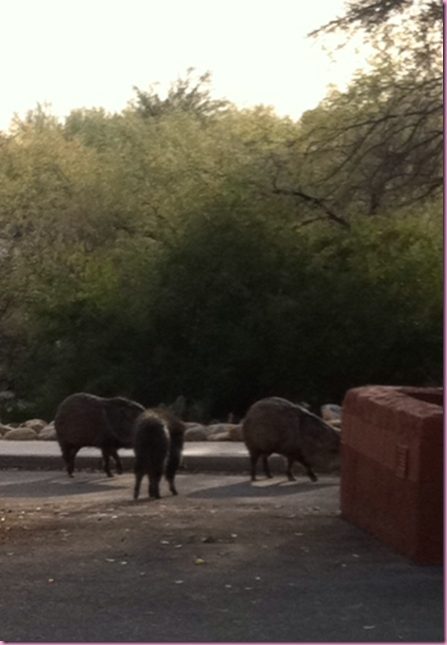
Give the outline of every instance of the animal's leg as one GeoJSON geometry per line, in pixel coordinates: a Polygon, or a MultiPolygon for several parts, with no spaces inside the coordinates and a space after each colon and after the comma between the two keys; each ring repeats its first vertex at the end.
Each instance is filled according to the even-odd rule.
{"type": "Polygon", "coordinates": [[[169,486],[169,489],[173,495],[177,495],[178,493],[177,489],[176,488],[174,480],[175,476],[174,474],[171,478],[167,476],[166,478],[168,482],[169,486]]]}
{"type": "Polygon", "coordinates": [[[296,459],[305,467],[305,469],[306,473],[310,479],[310,480],[314,482],[318,480],[318,478],[313,471],[311,466],[309,462],[301,455],[296,459]]]}
{"type": "Polygon", "coordinates": [[[61,447],[63,459],[65,463],[68,476],[73,478],[74,465],[74,461],[77,451],[74,447],[66,444],[62,444],[61,447]]]}
{"type": "Polygon", "coordinates": [[[176,488],[174,478],[175,480],[175,470],[174,472],[170,471],[172,472],[166,473],[166,478],[168,482],[169,486],[169,489],[173,495],[177,495],[178,493],[176,488]]]}
{"type": "Polygon", "coordinates": [[[76,447],[72,447],[70,448],[69,459],[69,463],[67,469],[67,471],[70,477],[73,477],[74,466],[75,462],[75,458],[79,450],[80,449],[76,447]]]}
{"type": "Polygon", "coordinates": [[[142,472],[135,472],[135,476],[134,497],[135,500],[138,499],[141,483],[142,480],[144,475],[142,472]]]}
{"type": "Polygon", "coordinates": [[[166,471],[165,475],[169,485],[169,488],[173,495],[178,495],[175,485],[174,481],[176,473],[180,463],[180,456],[178,451],[172,451],[169,455],[168,461],[166,467],[166,471]]]}
{"type": "Polygon", "coordinates": [[[250,453],[251,473],[251,481],[256,481],[256,468],[259,455],[257,452],[252,452],[250,453]]]}
{"type": "Polygon", "coordinates": [[[69,453],[70,455],[69,447],[65,444],[60,444],[62,455],[66,468],[66,469],[68,473],[69,461],[69,453]]]}
{"type": "Polygon", "coordinates": [[[162,474],[163,473],[159,471],[149,473],[149,497],[154,497],[152,498],[160,499],[160,495],[159,486],[162,474]]]}
{"type": "Polygon", "coordinates": [[[294,460],[295,460],[294,457],[288,456],[287,459],[287,468],[286,473],[289,481],[294,481],[296,480],[292,472],[292,468],[294,460]]]}
{"type": "Polygon", "coordinates": [[[113,458],[115,462],[116,466],[116,470],[117,474],[122,474],[123,472],[122,463],[118,453],[117,449],[110,450],[110,454],[113,458]]]}
{"type": "Polygon", "coordinates": [[[268,455],[264,455],[262,459],[264,472],[267,478],[272,478],[272,475],[269,466],[268,459],[268,455]]]}
{"type": "Polygon", "coordinates": [[[108,448],[102,448],[103,464],[103,468],[105,472],[108,477],[113,477],[113,475],[110,468],[110,454],[112,454],[112,451],[108,448]]]}

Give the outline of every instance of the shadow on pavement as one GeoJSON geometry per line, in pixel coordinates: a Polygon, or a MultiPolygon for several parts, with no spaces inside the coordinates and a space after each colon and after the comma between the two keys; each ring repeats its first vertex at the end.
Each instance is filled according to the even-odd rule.
{"type": "MultiPolygon", "coordinates": [[[[18,484],[17,482],[0,485],[0,496],[4,498],[18,498],[23,497],[34,498],[49,497],[74,496],[82,494],[107,492],[112,490],[110,484],[102,478],[96,481],[79,479],[69,479],[67,476],[67,480],[48,480],[39,482],[33,481],[18,484]]],[[[128,489],[128,486],[114,484],[113,490],[128,489]]]]}
{"type": "Polygon", "coordinates": [[[226,486],[217,486],[192,492],[186,495],[188,497],[210,499],[238,497],[272,497],[296,494],[298,493],[313,492],[319,489],[335,486],[333,483],[317,483],[297,481],[293,482],[264,480],[260,480],[254,484],[249,481],[236,483],[226,486]]]}

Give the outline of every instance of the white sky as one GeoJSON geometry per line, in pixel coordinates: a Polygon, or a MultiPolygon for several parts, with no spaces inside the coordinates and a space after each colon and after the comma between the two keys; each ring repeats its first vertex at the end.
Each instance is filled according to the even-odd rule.
{"type": "Polygon", "coordinates": [[[273,105],[280,115],[288,114],[296,118],[305,110],[315,106],[324,95],[329,83],[343,84],[347,82],[355,69],[365,64],[366,52],[363,48],[356,54],[352,45],[332,62],[319,43],[305,37],[308,32],[343,13],[344,0],[0,0],[0,129],[7,129],[15,112],[22,116],[38,102],[51,104],[53,113],[61,117],[78,107],[103,107],[111,111],[120,111],[132,97],[134,84],[144,90],[152,83],[159,82],[161,92],[180,76],[184,76],[188,67],[195,67],[197,73],[212,72],[212,93],[217,98],[226,98],[242,108],[258,104],[273,105]]]}

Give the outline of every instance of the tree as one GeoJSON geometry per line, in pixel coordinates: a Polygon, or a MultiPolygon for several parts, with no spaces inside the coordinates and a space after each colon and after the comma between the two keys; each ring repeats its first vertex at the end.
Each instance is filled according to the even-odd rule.
{"type": "MultiPolygon", "coordinates": [[[[340,399],[347,387],[369,381],[426,383],[439,381],[442,308],[440,218],[436,217],[435,191],[425,198],[417,177],[404,177],[413,163],[423,183],[430,159],[417,156],[427,152],[428,121],[410,126],[389,116],[390,110],[417,111],[411,93],[405,94],[409,68],[391,67],[358,77],[346,92],[334,92],[298,122],[279,117],[269,108],[196,110],[194,101],[161,110],[156,116],[144,116],[131,107],[116,115],[100,110],[76,110],[61,124],[39,107],[0,140],[0,363],[19,396],[34,402],[32,416],[49,416],[63,397],[76,390],[87,390],[101,395],[124,394],[151,405],[185,395],[210,416],[242,413],[254,399],[273,394],[314,403],[340,399]],[[402,148],[404,158],[400,166],[391,155],[402,148]],[[371,207],[374,191],[379,195],[379,205],[371,207]]],[[[438,128],[437,114],[429,127],[438,128]]],[[[433,161],[432,179],[439,168],[433,161]]]]}
{"type": "Polygon", "coordinates": [[[431,196],[440,195],[443,183],[442,159],[443,154],[442,110],[440,106],[442,87],[435,78],[421,77],[416,85],[413,74],[400,74],[394,63],[381,65],[371,74],[358,77],[345,93],[335,93],[326,100],[321,113],[313,119],[309,114],[304,120],[311,126],[305,139],[307,157],[310,163],[326,170],[316,178],[326,197],[331,199],[341,211],[353,203],[369,216],[391,208],[398,209],[431,196]]]}
{"type": "Polygon", "coordinates": [[[365,39],[373,44],[377,50],[390,56],[397,56],[409,68],[422,68],[429,71],[435,65],[437,78],[442,72],[443,14],[443,4],[437,0],[351,0],[347,5],[345,15],[334,20],[314,31],[309,35],[314,37],[330,33],[345,36],[349,36],[358,31],[362,32],[365,39]]]}
{"type": "Polygon", "coordinates": [[[300,133],[277,160],[273,183],[273,193],[313,205],[319,214],[316,219],[324,218],[348,227],[351,212],[360,212],[370,216],[405,207],[427,198],[440,197],[443,185],[443,102],[441,37],[442,33],[442,6],[429,0],[358,0],[348,4],[347,14],[312,33],[323,37],[327,32],[349,33],[361,29],[377,49],[371,72],[358,73],[346,92],[332,91],[316,109],[303,115],[300,133]]]}
{"type": "Polygon", "coordinates": [[[193,75],[194,68],[188,68],[185,78],[180,78],[169,88],[166,98],[162,99],[152,84],[146,92],[134,86],[137,97],[130,105],[130,109],[135,111],[140,116],[145,119],[156,118],[164,114],[178,111],[191,113],[202,120],[206,119],[228,108],[230,104],[225,100],[216,100],[211,98],[209,87],[211,79],[211,74],[207,72],[200,75],[196,80],[193,75]]]}
{"type": "Polygon", "coordinates": [[[345,15],[334,20],[312,32],[311,35],[316,35],[322,32],[333,32],[339,30],[347,31],[360,28],[364,30],[367,34],[374,35],[381,31],[385,26],[390,25],[398,19],[405,20],[410,17],[415,19],[418,32],[423,33],[429,33],[438,32],[442,28],[443,12],[443,4],[435,0],[351,0],[347,5],[345,15]]]}

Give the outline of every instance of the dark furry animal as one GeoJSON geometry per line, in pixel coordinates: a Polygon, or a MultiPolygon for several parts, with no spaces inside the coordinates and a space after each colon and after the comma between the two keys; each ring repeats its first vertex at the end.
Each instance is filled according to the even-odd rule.
{"type": "Polygon", "coordinates": [[[103,398],[87,393],[76,393],[68,397],[60,404],[55,417],[55,424],[56,434],[69,477],[73,476],[75,458],[78,451],[85,446],[93,446],[101,449],[103,457],[103,465],[105,473],[111,478],[110,457],[114,458],[118,474],[122,472],[122,466],[117,450],[122,447],[130,448],[132,444],[132,436],[134,424],[138,416],[144,412],[144,407],[137,403],[128,399],[120,397],[110,398],[103,398]]]}
{"type": "Polygon", "coordinates": [[[305,468],[307,474],[312,481],[316,481],[317,477],[313,471],[313,466],[317,464],[322,465],[331,461],[339,451],[340,441],[339,433],[321,419],[304,408],[289,401],[278,397],[269,397],[261,400],[253,404],[249,409],[242,423],[243,438],[250,455],[252,481],[256,480],[256,469],[258,458],[262,457],[264,470],[267,477],[271,477],[268,461],[268,457],[273,453],[277,453],[286,457],[288,461],[287,472],[288,479],[293,481],[292,466],[294,461],[300,462],[305,468]]]}
{"type": "Polygon", "coordinates": [[[170,437],[170,446],[166,465],[165,474],[171,492],[176,496],[177,492],[174,481],[176,473],[181,463],[184,441],[184,435],[186,428],[185,423],[167,408],[158,407],[153,410],[167,425],[170,437]]]}
{"type": "Polygon", "coordinates": [[[148,409],[136,422],[133,445],[135,454],[135,476],[134,499],[138,498],[142,479],[147,474],[149,481],[149,497],[160,498],[160,483],[163,473],[168,481],[170,491],[176,496],[175,475],[181,461],[185,427],[182,421],[165,408],[148,409]]]}

